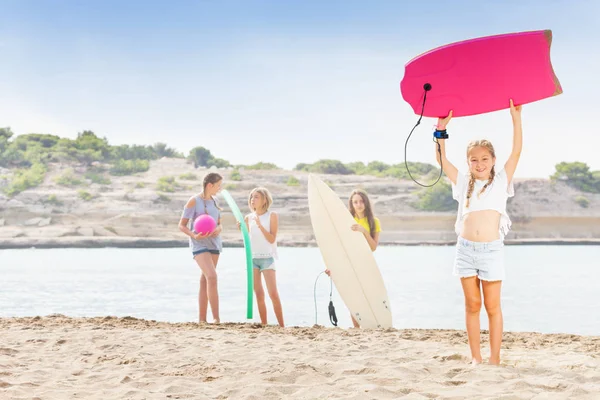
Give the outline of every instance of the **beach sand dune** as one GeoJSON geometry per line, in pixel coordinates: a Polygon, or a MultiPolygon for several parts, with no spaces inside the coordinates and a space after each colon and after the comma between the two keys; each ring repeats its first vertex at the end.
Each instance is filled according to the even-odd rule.
{"type": "MultiPolygon", "coordinates": [[[[499,367],[484,365],[474,367],[469,364],[466,336],[463,331],[439,330],[347,330],[318,327],[309,328],[293,327],[284,329],[247,324],[198,325],[193,323],[175,324],[143,320],[127,317],[70,318],[60,315],[44,317],[0,319],[0,399],[177,399],[421,399],[600,399],[600,338],[562,334],[506,333],[503,348],[503,365],[499,367]]],[[[483,334],[484,347],[488,337],[483,334]]]]}

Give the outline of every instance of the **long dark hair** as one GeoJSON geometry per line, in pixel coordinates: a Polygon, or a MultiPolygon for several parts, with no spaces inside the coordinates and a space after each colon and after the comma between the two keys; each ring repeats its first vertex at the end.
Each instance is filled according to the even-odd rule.
{"type": "Polygon", "coordinates": [[[355,195],[359,195],[362,199],[365,206],[364,213],[367,219],[369,226],[370,234],[372,238],[375,238],[376,230],[375,224],[375,220],[370,201],[367,194],[364,190],[360,189],[355,189],[350,195],[348,204],[348,208],[354,218],[358,216],[354,208],[352,203],[352,199],[355,195]]]}

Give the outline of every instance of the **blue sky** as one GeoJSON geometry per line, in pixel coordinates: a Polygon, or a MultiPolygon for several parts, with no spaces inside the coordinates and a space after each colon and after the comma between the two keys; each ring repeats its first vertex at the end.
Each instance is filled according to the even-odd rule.
{"type": "MultiPolygon", "coordinates": [[[[494,34],[541,29],[553,29],[552,62],[565,94],[524,107],[525,146],[517,176],[542,178],[551,174],[557,161],[585,161],[594,169],[600,169],[600,137],[597,125],[600,55],[597,50],[599,41],[600,5],[595,1],[391,1],[387,2],[343,1],[52,1],[0,0],[0,55],[0,126],[9,126],[17,133],[50,133],[71,137],[88,128],[115,143],[151,144],[161,140],[184,152],[197,145],[208,147],[216,156],[238,163],[269,161],[290,169],[297,163],[331,157],[346,162],[379,160],[390,163],[403,162],[404,140],[417,119],[400,95],[399,86],[405,63],[417,54],[450,42],[494,34]]],[[[458,166],[466,165],[465,148],[470,139],[488,138],[495,144],[499,162],[503,164],[510,150],[512,132],[508,110],[455,120],[450,127],[449,158],[458,166]]],[[[409,161],[435,162],[431,138],[432,119],[425,119],[410,141],[409,161]]]]}

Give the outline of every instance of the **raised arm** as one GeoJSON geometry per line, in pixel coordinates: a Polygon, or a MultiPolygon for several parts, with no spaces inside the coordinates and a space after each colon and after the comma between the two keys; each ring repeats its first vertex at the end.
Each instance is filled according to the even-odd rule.
{"type": "MultiPolygon", "coordinates": [[[[442,166],[443,171],[453,184],[456,184],[457,180],[458,172],[457,168],[446,158],[445,139],[437,139],[435,146],[436,161],[442,166]]],[[[452,117],[452,110],[447,117],[438,119],[437,130],[445,130],[448,124],[452,117]]]]}
{"type": "Polygon", "coordinates": [[[521,113],[522,105],[514,106],[512,99],[510,101],[510,109],[513,125],[513,145],[511,153],[506,163],[504,168],[507,176],[508,182],[511,182],[519,161],[522,149],[522,132],[521,113]]]}

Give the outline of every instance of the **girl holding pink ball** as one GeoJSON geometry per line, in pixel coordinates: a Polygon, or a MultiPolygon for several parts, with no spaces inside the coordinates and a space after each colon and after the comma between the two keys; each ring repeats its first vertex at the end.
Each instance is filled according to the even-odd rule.
{"type": "Polygon", "coordinates": [[[203,191],[189,199],[185,206],[179,224],[179,229],[189,237],[189,242],[193,257],[201,270],[201,274],[199,294],[199,323],[207,322],[207,311],[209,302],[214,323],[220,323],[219,310],[219,301],[216,268],[222,247],[222,240],[220,234],[222,230],[220,215],[220,208],[216,200],[215,196],[221,189],[223,178],[217,173],[208,173],[203,180],[203,191]],[[189,222],[193,221],[191,228],[189,222]]]}

